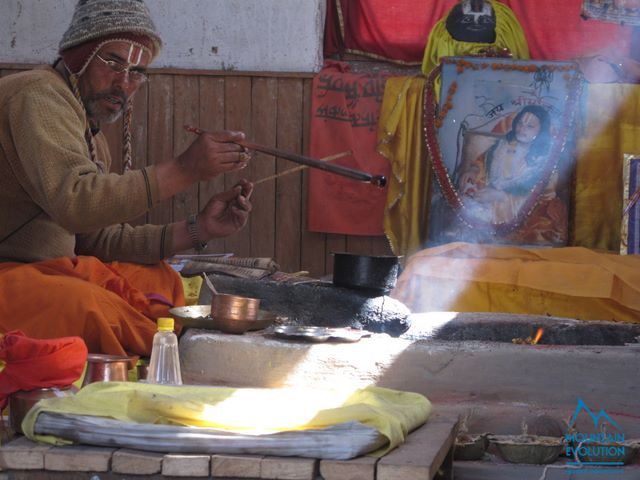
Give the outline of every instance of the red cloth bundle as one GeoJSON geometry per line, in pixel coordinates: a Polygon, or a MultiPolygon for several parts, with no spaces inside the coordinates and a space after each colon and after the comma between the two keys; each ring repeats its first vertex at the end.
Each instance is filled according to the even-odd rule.
{"type": "Polygon", "coordinates": [[[88,352],[85,342],[79,337],[70,337],[42,340],[27,337],[22,331],[16,330],[6,333],[0,342],[0,359],[7,363],[0,373],[0,408],[4,408],[7,402],[7,398],[11,393],[21,390],[30,390],[38,388],[59,387],[70,385],[80,377],[83,371],[88,352]]]}

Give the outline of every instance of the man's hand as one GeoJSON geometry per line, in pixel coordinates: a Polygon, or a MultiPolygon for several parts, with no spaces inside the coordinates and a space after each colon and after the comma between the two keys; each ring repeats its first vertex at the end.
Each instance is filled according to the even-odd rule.
{"type": "Polygon", "coordinates": [[[250,197],[253,190],[253,184],[243,179],[231,189],[213,196],[198,216],[198,226],[203,238],[209,239],[228,236],[240,230],[246,223],[250,212],[252,208],[250,197]]]}
{"type": "Polygon", "coordinates": [[[245,168],[250,160],[250,155],[246,149],[234,142],[244,140],[245,136],[243,132],[231,131],[222,131],[218,132],[203,132],[198,135],[193,142],[178,158],[178,162],[187,174],[193,176],[194,181],[207,181],[220,174],[245,168]]]}
{"type": "Polygon", "coordinates": [[[170,198],[197,182],[209,180],[223,173],[240,170],[246,167],[251,157],[250,151],[234,142],[243,140],[245,137],[244,133],[235,131],[205,132],[198,129],[194,142],[180,156],[169,162],[159,162],[155,166],[160,201],[170,198]]]}

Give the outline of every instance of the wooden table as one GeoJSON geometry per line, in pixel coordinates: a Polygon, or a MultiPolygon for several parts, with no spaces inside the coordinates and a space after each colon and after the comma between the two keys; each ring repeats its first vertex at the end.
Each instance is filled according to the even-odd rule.
{"type": "Polygon", "coordinates": [[[292,480],[317,480],[318,474],[325,480],[410,480],[453,479],[452,458],[454,441],[457,431],[457,420],[433,416],[427,423],[410,434],[405,443],[381,458],[361,457],[346,461],[309,459],[296,457],[189,454],[165,454],[126,449],[86,446],[55,447],[32,442],[24,437],[17,437],[0,448],[0,480],[132,480],[131,474],[150,479],[167,480],[182,478],[292,480]]]}

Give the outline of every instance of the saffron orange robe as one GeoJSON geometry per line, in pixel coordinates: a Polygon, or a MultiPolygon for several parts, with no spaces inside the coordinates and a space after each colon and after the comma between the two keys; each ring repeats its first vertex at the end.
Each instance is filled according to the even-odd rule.
{"type": "Polygon", "coordinates": [[[157,329],[154,319],[167,315],[168,307],[184,305],[184,294],[179,274],[163,261],[154,265],[140,265],[118,262],[104,263],[94,257],[79,256],[72,258],[65,257],[31,263],[0,262],[0,329],[2,333],[19,329],[28,336],[42,339],[75,336],[82,337],[87,345],[89,352],[122,355],[150,356],[153,336],[157,329]]]}

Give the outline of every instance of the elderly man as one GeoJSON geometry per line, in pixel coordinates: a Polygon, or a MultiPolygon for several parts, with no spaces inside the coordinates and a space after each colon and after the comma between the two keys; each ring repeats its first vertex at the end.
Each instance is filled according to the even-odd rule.
{"type": "Polygon", "coordinates": [[[53,65],[1,78],[0,82],[0,333],[18,329],[38,339],[77,335],[84,338],[90,352],[148,355],[156,328],[154,319],[167,313],[168,306],[185,304],[180,278],[162,259],[192,247],[201,250],[209,239],[233,234],[246,223],[250,209],[251,184],[244,180],[230,190],[213,196],[201,211],[187,220],[164,225],[132,226],[126,223],[197,182],[246,167],[250,154],[233,141],[244,139],[244,133],[227,131],[200,135],[178,158],[137,170],[130,170],[130,125],[132,97],[147,78],[146,67],[160,51],[161,41],[143,0],[80,0],[59,47],[60,57],[53,65]],[[111,159],[100,125],[114,121],[124,113],[125,171],[121,175],[110,173],[111,159]]]}

